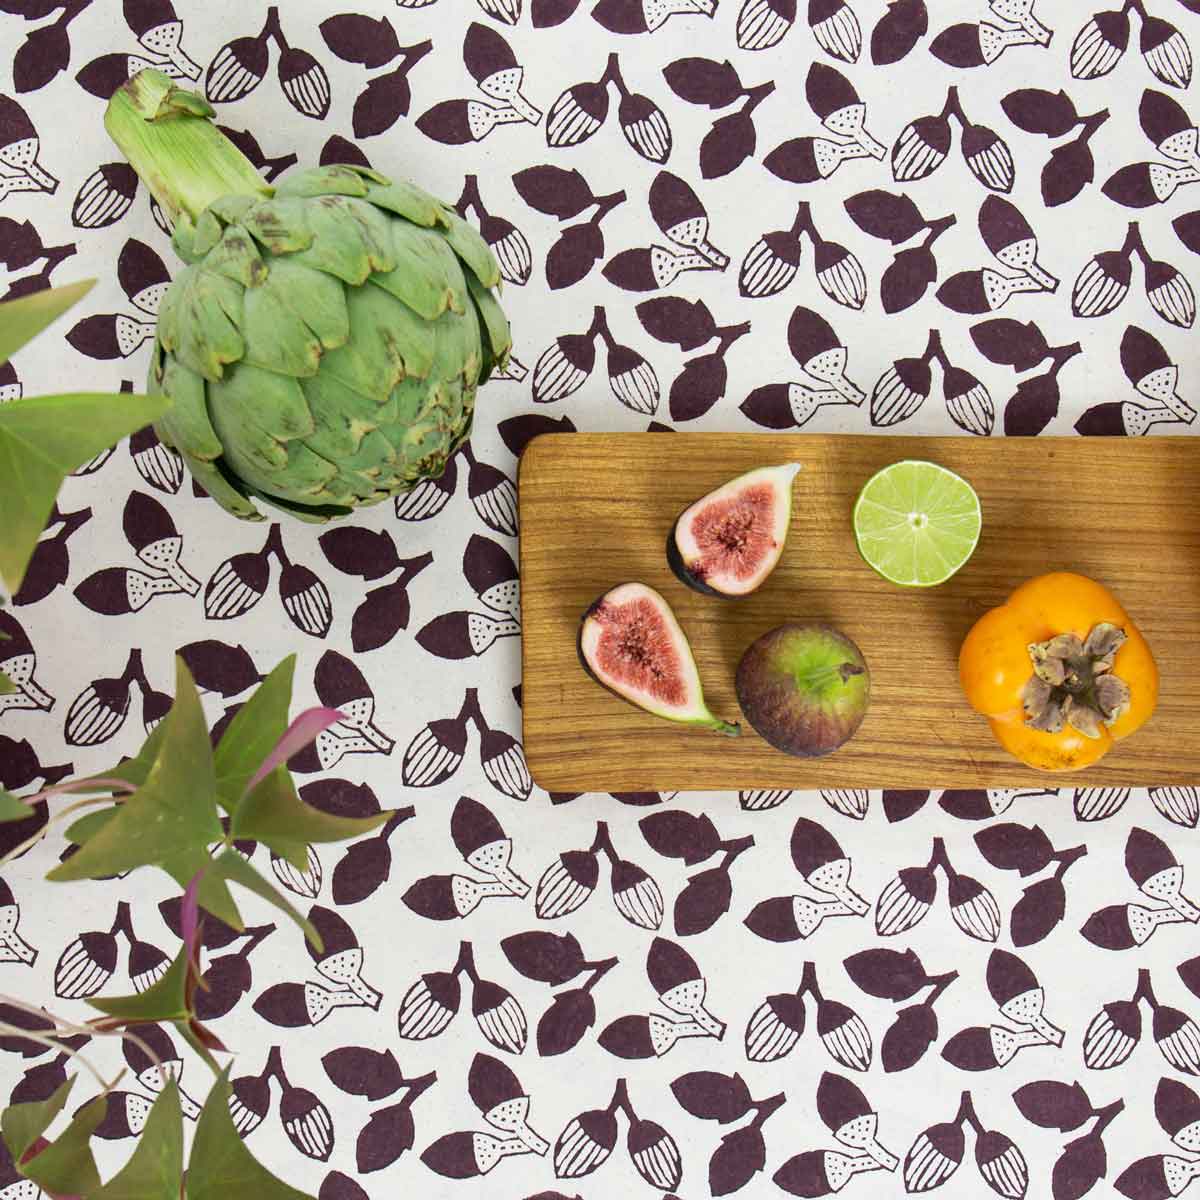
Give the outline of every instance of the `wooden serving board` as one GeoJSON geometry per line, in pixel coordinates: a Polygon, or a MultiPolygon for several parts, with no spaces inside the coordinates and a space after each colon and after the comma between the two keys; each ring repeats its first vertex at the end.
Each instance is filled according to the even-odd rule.
{"type": "Polygon", "coordinates": [[[756,789],[996,787],[1200,784],[1200,438],[1056,438],[1004,439],[679,433],[545,435],[529,443],[520,466],[524,751],[537,784],[557,792],[756,789]],[[1058,569],[1075,570],[1107,583],[1144,631],[1162,672],[1160,706],[1149,724],[1089,770],[1062,777],[1033,772],[1003,752],[960,694],[956,666],[958,646],[975,620],[1028,577],[1058,569]],[[628,579],[642,581],[663,592],[691,641],[711,711],[729,720],[741,719],[732,682],[741,653],[758,635],[787,620],[817,620],[834,624],[858,642],[873,673],[871,707],[856,736],[831,756],[806,761],[773,751],[745,722],[739,740],[673,726],[617,699],[585,675],[575,652],[580,615],[598,595],[628,579]],[[859,558],[851,526],[852,505],[861,486],[877,469],[902,458],[933,459],[969,479],[981,498],[984,531],[972,560],[947,584],[933,589],[903,589],[881,579],[859,558]],[[759,592],[738,601],[704,597],[679,584],[665,562],[665,539],[676,517],[692,501],[743,471],[788,460],[805,465],[795,481],[792,524],[783,559],[759,592]]]}

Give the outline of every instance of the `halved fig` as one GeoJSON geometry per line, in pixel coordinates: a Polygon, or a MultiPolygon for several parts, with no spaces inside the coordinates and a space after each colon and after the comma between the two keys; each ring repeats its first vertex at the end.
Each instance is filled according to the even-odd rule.
{"type": "Polygon", "coordinates": [[[656,716],[682,724],[698,726],[732,736],[740,735],[740,725],[715,718],[705,704],[700,678],[688,640],[664,597],[643,583],[628,582],[615,587],[596,600],[583,615],[578,640],[578,650],[585,670],[603,686],[632,704],[656,716]]]}
{"type": "Polygon", "coordinates": [[[680,581],[699,592],[730,598],[748,595],[763,583],[781,558],[790,522],[792,482],[802,466],[793,463],[756,469],[734,479],[696,501],[679,516],[667,539],[667,561],[680,581]]]}

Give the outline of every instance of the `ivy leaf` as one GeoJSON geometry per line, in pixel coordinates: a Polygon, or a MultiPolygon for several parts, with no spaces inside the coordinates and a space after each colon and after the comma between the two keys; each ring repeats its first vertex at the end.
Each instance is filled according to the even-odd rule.
{"type": "MultiPolygon", "coordinates": [[[[182,659],[176,659],[176,700],[164,721],[165,731],[160,752],[141,787],[121,805],[118,814],[82,846],[78,852],[47,874],[50,881],[70,881],[114,875],[142,865],[159,865],[177,875],[170,864],[186,854],[192,856],[223,837],[216,808],[213,757],[207,726],[194,682],[182,659]]],[[[196,866],[181,881],[186,884],[196,866]]]]}
{"type": "Polygon", "coordinates": [[[134,1023],[168,1021],[175,1022],[188,1020],[191,1015],[188,1010],[187,994],[188,952],[186,946],[179,953],[162,977],[143,992],[117,997],[97,997],[89,999],[86,1003],[123,1023],[134,1023]]]}
{"type": "Polygon", "coordinates": [[[88,1193],[88,1200],[179,1200],[183,1163],[183,1118],[177,1081],[171,1077],[156,1099],[132,1155],[120,1172],[97,1191],[88,1193]]]}
{"type": "Polygon", "coordinates": [[[76,1113],[66,1130],[52,1143],[18,1168],[22,1173],[51,1195],[70,1196],[88,1196],[102,1184],[89,1143],[92,1134],[105,1118],[108,1099],[103,1095],[91,1101],[76,1113]]]}
{"type": "Polygon", "coordinates": [[[26,819],[34,814],[34,809],[13,794],[0,787],[0,823],[4,823],[26,819]]]}
{"type": "Polygon", "coordinates": [[[295,659],[294,653],[278,664],[237,712],[222,735],[214,756],[218,801],[227,812],[233,813],[242,799],[249,781],[287,729],[292,694],[295,659]]]}
{"type": "Polygon", "coordinates": [[[257,895],[280,910],[298,925],[311,945],[321,954],[324,950],[323,940],[314,926],[279,892],[260,875],[242,856],[232,849],[228,849],[211,863],[212,871],[224,879],[236,883],[257,895]]]}
{"type": "Polygon", "coordinates": [[[231,1196],[253,1196],[258,1200],[311,1200],[310,1196],[291,1187],[274,1176],[253,1157],[235,1128],[229,1111],[230,1087],[227,1064],[211,1089],[199,1118],[192,1145],[187,1171],[188,1200],[227,1200],[231,1196]]]}
{"type": "Polygon", "coordinates": [[[43,1101],[9,1105],[0,1116],[0,1132],[14,1161],[19,1163],[29,1149],[45,1131],[64,1107],[77,1077],[71,1076],[62,1083],[49,1098],[43,1101]]]}
{"type": "Polygon", "coordinates": [[[303,871],[307,868],[306,844],[344,841],[371,831],[391,819],[391,810],[385,810],[365,818],[349,818],[329,814],[300,800],[287,767],[282,765],[270,772],[241,802],[231,820],[231,834],[234,839],[247,839],[262,842],[303,871]]]}

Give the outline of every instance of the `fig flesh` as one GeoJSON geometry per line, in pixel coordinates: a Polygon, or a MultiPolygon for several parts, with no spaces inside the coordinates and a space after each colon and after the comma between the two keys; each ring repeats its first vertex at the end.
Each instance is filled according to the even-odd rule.
{"type": "Polygon", "coordinates": [[[733,479],[696,501],[679,516],[667,539],[667,559],[673,571],[683,584],[706,594],[732,598],[746,595],[757,589],[774,569],[782,554],[790,522],[793,481],[801,465],[792,463],[779,466],[758,468],[733,479]]]}
{"type": "Polygon", "coordinates": [[[735,677],[738,702],[748,722],[770,745],[788,754],[800,757],[818,757],[832,752],[853,736],[867,712],[870,690],[870,673],[866,662],[855,642],[828,625],[792,623],[777,627],[756,640],[743,654],[735,677]]]}
{"type": "Polygon", "coordinates": [[[681,724],[703,727],[735,737],[740,733],[740,726],[715,718],[705,704],[700,678],[688,640],[664,597],[643,583],[627,582],[612,589],[595,601],[583,615],[577,645],[585,670],[602,685],[630,703],[654,715],[681,724]]]}

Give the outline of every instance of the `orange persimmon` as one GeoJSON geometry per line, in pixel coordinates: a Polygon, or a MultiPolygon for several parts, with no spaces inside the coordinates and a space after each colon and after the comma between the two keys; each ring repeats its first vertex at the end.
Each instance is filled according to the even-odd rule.
{"type": "Polygon", "coordinates": [[[1075,573],[1057,572],[1033,578],[1014,591],[1005,604],[986,613],[967,634],[959,653],[959,679],[968,702],[988,719],[998,742],[1028,766],[1050,771],[1073,771],[1097,762],[1120,740],[1137,730],[1153,714],[1158,698],[1158,670],[1147,642],[1120,603],[1102,584],[1075,573]]]}

